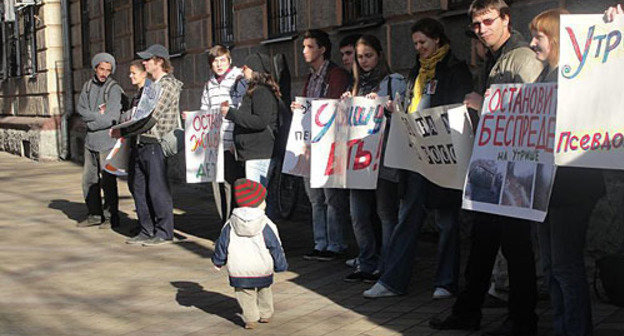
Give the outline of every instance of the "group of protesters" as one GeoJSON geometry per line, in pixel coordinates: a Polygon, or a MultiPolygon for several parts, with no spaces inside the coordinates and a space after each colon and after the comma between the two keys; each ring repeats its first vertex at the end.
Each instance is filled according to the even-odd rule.
{"type": "MultiPolygon", "coordinates": [[[[307,260],[326,261],[343,258],[347,250],[347,228],[351,224],[358,248],[358,256],[345,262],[354,270],[343,279],[348,282],[366,282],[374,285],[362,294],[368,298],[391,297],[407,293],[417,252],[418,235],[427,213],[431,212],[439,230],[438,263],[433,286],[433,299],[456,298],[450,316],[430,319],[429,325],[435,329],[479,330],[482,317],[481,311],[497,257],[506,259],[509,275],[508,318],[485,335],[535,335],[537,331],[536,303],[538,295],[532,221],[474,211],[469,258],[465,270],[465,284],[460,292],[460,233],[461,191],[440,187],[416,172],[386,167],[382,163],[375,190],[328,188],[311,188],[309,178],[304,178],[305,190],[310,201],[313,238],[313,249],[302,257],[307,260]]],[[[462,103],[467,106],[472,125],[477,125],[486,90],[493,84],[557,82],[559,54],[559,19],[566,9],[552,9],[541,13],[532,20],[529,27],[532,37],[529,44],[511,25],[510,7],[502,0],[474,0],[469,8],[470,24],[468,34],[483,51],[483,68],[474,77],[466,63],[455,56],[442,23],[432,18],[419,19],[411,28],[411,39],[418,55],[407,79],[390,69],[380,40],[372,35],[349,35],[340,42],[341,66],[331,61],[332,44],[326,31],[311,29],[302,35],[302,54],[311,71],[299,96],[310,98],[345,99],[351,97],[402,97],[406,114],[438,106],[462,103]]],[[[183,83],[174,77],[168,49],[161,45],[153,45],[137,55],[142,59],[131,63],[129,73],[137,92],[125,105],[123,88],[109,76],[116,71],[115,59],[108,53],[97,54],[91,61],[95,74],[83,87],[77,109],[87,127],[83,188],[89,216],[77,226],[115,227],[119,224],[117,189],[115,177],[102,169],[102,156],[111,150],[117,138],[125,138],[131,146],[128,183],[135,202],[141,231],[126,243],[150,246],[171,242],[173,238],[173,205],[161,139],[180,126],[179,98],[183,83]],[[110,128],[125,118],[123,112],[139,104],[147,80],[161,85],[161,94],[151,116],[129,128],[110,128]],[[100,186],[105,193],[102,204],[100,186]]],[[[201,98],[201,110],[218,109],[223,117],[222,129],[224,182],[213,182],[213,192],[218,212],[224,224],[241,203],[242,186],[251,188],[264,197],[274,171],[279,165],[274,158],[280,150],[276,139],[283,138],[280,115],[288,106],[273,60],[263,53],[251,53],[239,67],[234,66],[229,50],[225,46],[217,45],[207,50],[211,72],[201,98]]],[[[554,313],[555,335],[590,335],[592,331],[590,298],[583,255],[589,218],[597,199],[605,192],[600,170],[558,167],[546,220],[538,224],[539,256],[554,313]]],[[[383,108],[389,120],[399,105],[390,100],[383,108]]],[[[605,20],[611,20],[623,10],[618,6],[606,10],[605,20]]],[[[271,218],[274,205],[268,202],[267,214],[271,218]]],[[[292,101],[290,109],[302,108],[301,104],[292,101]]],[[[383,141],[382,152],[386,150],[387,136],[383,141]]]]}

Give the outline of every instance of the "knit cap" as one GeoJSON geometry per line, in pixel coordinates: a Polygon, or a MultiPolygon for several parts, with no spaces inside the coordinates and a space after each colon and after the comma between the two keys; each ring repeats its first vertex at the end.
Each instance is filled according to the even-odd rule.
{"type": "Polygon", "coordinates": [[[254,53],[247,56],[243,64],[254,71],[258,72],[271,74],[275,78],[274,70],[273,69],[271,59],[266,54],[258,53],[254,53]]]}
{"type": "Polygon", "coordinates": [[[261,184],[257,182],[244,178],[239,178],[234,183],[234,196],[237,203],[240,207],[257,207],[261,205],[264,201],[266,196],[266,191],[265,187],[261,184]]]}
{"type": "Polygon", "coordinates": [[[111,74],[114,74],[116,69],[116,63],[115,59],[111,54],[107,53],[97,53],[92,59],[91,65],[94,70],[100,63],[105,62],[111,64],[112,69],[111,70],[111,74]]]}

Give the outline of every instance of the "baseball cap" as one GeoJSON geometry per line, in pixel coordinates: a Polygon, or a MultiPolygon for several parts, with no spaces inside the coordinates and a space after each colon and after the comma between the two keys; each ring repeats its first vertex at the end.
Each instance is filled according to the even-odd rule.
{"type": "Polygon", "coordinates": [[[137,55],[141,58],[145,60],[149,59],[156,56],[165,59],[169,59],[170,57],[169,53],[167,49],[167,48],[160,44],[154,44],[150,46],[145,50],[140,52],[137,52],[137,55]]]}

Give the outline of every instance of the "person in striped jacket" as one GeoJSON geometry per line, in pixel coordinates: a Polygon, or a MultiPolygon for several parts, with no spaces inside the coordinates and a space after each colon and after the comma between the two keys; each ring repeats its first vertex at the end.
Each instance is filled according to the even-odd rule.
{"type": "MultiPolygon", "coordinates": [[[[216,45],[208,50],[208,57],[211,70],[211,74],[204,87],[201,102],[201,110],[207,110],[218,109],[221,103],[226,101],[235,108],[239,106],[246,91],[247,83],[243,77],[241,69],[232,65],[230,52],[224,45],[216,45]]],[[[224,118],[222,122],[224,156],[224,182],[212,182],[213,190],[216,207],[223,224],[230,215],[234,204],[232,184],[237,178],[244,176],[242,161],[237,161],[235,157],[235,149],[233,139],[233,133],[234,125],[231,121],[224,118]]]]}

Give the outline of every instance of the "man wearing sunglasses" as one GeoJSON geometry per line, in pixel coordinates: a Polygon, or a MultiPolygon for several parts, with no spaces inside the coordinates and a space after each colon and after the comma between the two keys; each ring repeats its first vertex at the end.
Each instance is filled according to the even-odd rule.
{"type": "MultiPolygon", "coordinates": [[[[481,321],[481,309],[485,295],[490,285],[490,279],[497,252],[500,247],[508,263],[510,290],[508,305],[510,315],[501,325],[484,333],[484,335],[535,335],[537,328],[537,317],[535,311],[537,296],[535,264],[531,238],[531,222],[524,220],[484,213],[476,212],[471,238],[472,240],[470,254],[466,270],[466,287],[459,295],[453,307],[452,314],[444,319],[435,318],[430,321],[430,327],[437,329],[478,329],[481,321]]],[[[483,103],[483,96],[487,88],[493,84],[516,83],[531,83],[537,79],[543,68],[542,64],[519,33],[511,29],[510,22],[511,18],[509,6],[502,0],[473,0],[469,10],[471,21],[470,28],[487,48],[483,78],[478,91],[466,95],[464,103],[470,108],[480,111],[483,103]]]]}

